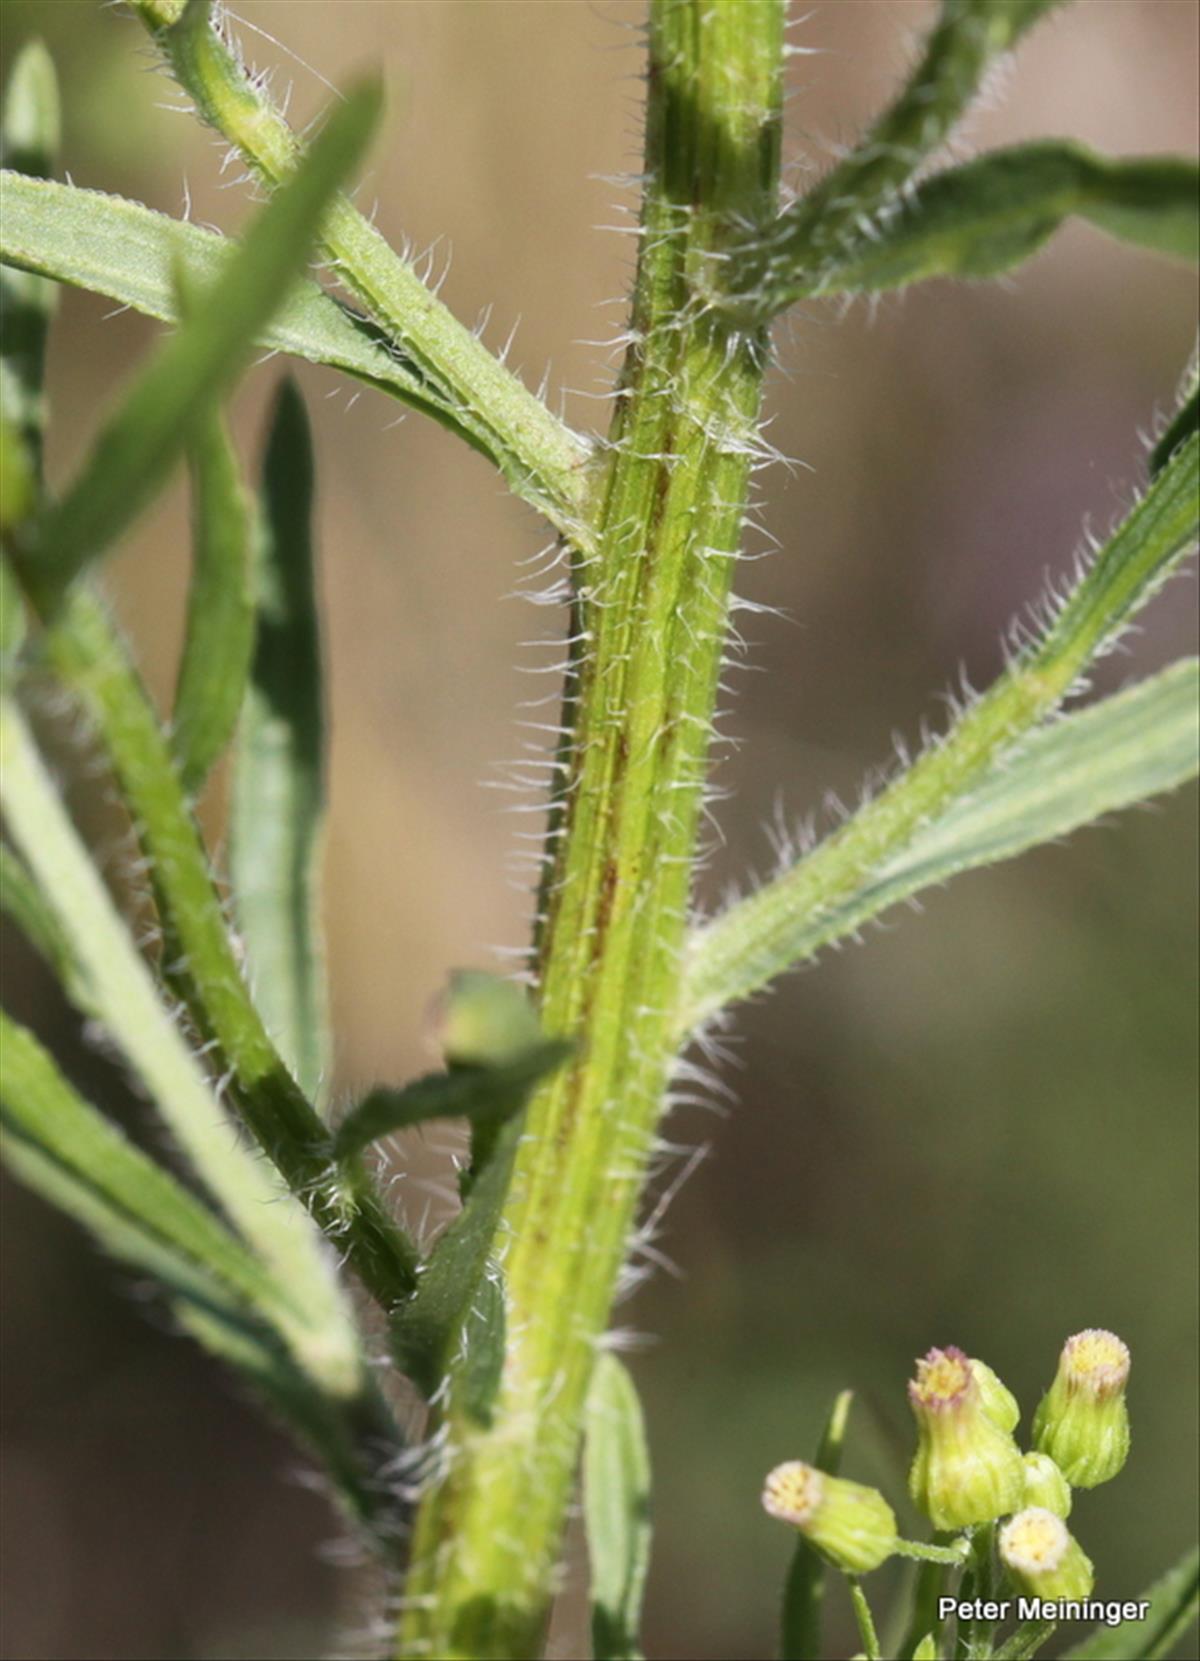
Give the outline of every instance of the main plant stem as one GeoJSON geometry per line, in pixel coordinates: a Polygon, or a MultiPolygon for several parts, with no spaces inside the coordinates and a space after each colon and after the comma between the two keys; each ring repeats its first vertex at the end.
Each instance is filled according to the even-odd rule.
{"type": "Polygon", "coordinates": [[[419,1511],[400,1654],[470,1659],[530,1657],[540,1650],[578,1451],[582,1412],[596,1348],[608,1322],[674,1055],[681,954],[728,603],[755,444],[765,341],[701,311],[692,298],[739,222],[764,216],[777,194],[783,0],[654,0],[651,10],[645,201],[630,345],[594,511],[596,554],[582,567],[577,609],[585,641],[567,693],[573,728],[538,951],[544,1025],[577,1038],[579,1060],[540,1091],[530,1106],[496,1250],[506,1282],[509,1339],[504,1374],[490,1427],[471,1422],[453,1379],[439,1437],[442,1463],[419,1511]]]}

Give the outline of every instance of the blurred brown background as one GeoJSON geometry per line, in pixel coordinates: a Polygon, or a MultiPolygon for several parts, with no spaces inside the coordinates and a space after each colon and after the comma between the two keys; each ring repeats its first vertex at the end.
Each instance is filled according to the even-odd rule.
{"type": "MultiPolygon", "coordinates": [[[[1195,1498],[1195,791],[953,888],[739,1016],[734,1108],[678,1113],[669,1135],[712,1150],[672,1203],[660,1245],[674,1262],[617,1315],[648,1341],[633,1357],[649,1416],[658,1485],[646,1649],[659,1658],[769,1655],[788,1538],[757,1506],[761,1472],[809,1449],[832,1390],[859,1390],[852,1471],[901,1492],[909,1434],[902,1388],[914,1354],[948,1341],[988,1358],[1031,1408],[1067,1331],[1110,1324],[1134,1347],[1135,1458],[1117,1486],[1081,1498],[1075,1517],[1107,1596],[1132,1596],[1192,1535],[1195,1498]]],[[[1073,227],[1013,283],[977,289],[938,286],[845,317],[815,306],[794,315],[771,383],[772,439],[806,468],[763,475],[761,517],[782,551],[742,569],[741,592],[789,615],[747,619],[757,673],[739,675],[718,782],[733,793],[703,884],[706,897],[769,857],[762,829],[778,796],[794,818],[855,789],[900,731],[911,739],[962,665],[976,686],[997,670],[1001,628],[1070,558],[1083,520],[1103,531],[1141,474],[1138,434],[1169,401],[1196,322],[1193,275],[1073,227]]],[[[322,371],[301,371],[317,430],[333,735],[328,902],[340,1093],[429,1066],[424,1010],[448,970],[524,940],[529,912],[495,764],[520,752],[516,705],[546,684],[519,671],[550,658],[528,643],[559,621],[507,598],[545,533],[485,466],[435,427],[322,371]]],[[[342,1653],[363,1621],[363,1587],[323,1549],[338,1533],[324,1502],[288,1478],[297,1461],[213,1367],[144,1316],[141,1297],[43,1206],[10,1187],[4,1203],[4,1653],[5,1657],[300,1657],[342,1653]]],[[[305,117],[328,95],[306,62],[336,83],[367,64],[383,65],[391,109],[365,190],[386,233],[454,260],[442,294],[465,319],[494,307],[486,338],[498,346],[520,318],[513,358],[536,384],[547,364],[576,424],[602,427],[612,360],[592,344],[620,326],[633,242],[596,228],[627,221],[607,176],[638,167],[640,6],[584,3],[238,0],[245,44],[305,117]]],[[[219,152],[152,68],[137,24],[92,0],[7,0],[3,55],[39,31],[60,64],[66,112],[65,166],[75,180],[234,229],[248,210],[244,190],[221,186],[219,152]]],[[[970,129],[979,146],[1053,132],[1118,153],[1195,147],[1198,8],[1193,0],[1083,0],[1033,37],[1005,91],[970,129]]],[[[818,167],[892,88],[927,4],[836,0],[795,24],[788,143],[795,162],[818,167]]],[[[54,335],[51,475],[63,480],[155,328],[87,296],[68,294],[54,335]]],[[[157,692],[170,690],[186,575],[186,505],[176,492],[111,564],[113,590],[157,692]]],[[[5,994],[95,1098],[129,1116],[119,1076],[87,1049],[47,978],[10,939],[5,994]]],[[[1194,588],[1172,586],[1098,679],[1109,690],[1195,647],[1194,588]]],[[[278,366],[251,374],[236,408],[248,456],[278,366]]],[[[113,831],[95,780],[75,780],[71,799],[102,843],[113,831]]],[[[583,1654],[578,1596],[560,1613],[558,1654],[583,1654]]],[[[413,1150],[413,1211],[445,1164],[413,1150]]],[[[836,1597],[832,1654],[855,1647],[836,1597]]]]}

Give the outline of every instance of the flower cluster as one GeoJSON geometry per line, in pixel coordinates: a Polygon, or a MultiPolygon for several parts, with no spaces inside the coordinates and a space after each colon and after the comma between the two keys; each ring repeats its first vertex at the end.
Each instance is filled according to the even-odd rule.
{"type": "MultiPolygon", "coordinates": [[[[1093,1566],[1066,1526],[1074,1487],[1090,1488],[1115,1476],[1126,1462],[1130,1441],[1125,1389],[1130,1367],[1129,1349],[1113,1333],[1092,1329],[1066,1340],[1056,1375],[1033,1416],[1033,1448],[1023,1453],[1015,1438],[1021,1411],[1015,1398],[989,1366],[954,1347],[934,1348],[918,1361],[907,1391],[917,1428],[917,1446],[909,1474],[909,1494],[917,1507],[941,1533],[971,1532],[1006,1519],[997,1536],[998,1556],[1015,1588],[1025,1595],[1051,1600],[1087,1598],[1094,1584],[1093,1566]]],[[[898,1552],[921,1556],[931,1550],[899,1539],[894,1513],[881,1493],[795,1460],[776,1467],[767,1477],[762,1503],[769,1514],[794,1526],[823,1557],[848,1575],[864,1574],[898,1552]]]]}

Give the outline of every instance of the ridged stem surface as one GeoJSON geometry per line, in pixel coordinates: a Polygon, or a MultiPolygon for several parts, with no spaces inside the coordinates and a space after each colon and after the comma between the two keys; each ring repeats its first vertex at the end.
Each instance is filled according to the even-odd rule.
{"type": "Polygon", "coordinates": [[[441,1427],[443,1470],[421,1506],[400,1649],[403,1656],[528,1657],[539,1651],[578,1452],[584,1398],[630,1242],[674,1051],[681,954],[728,602],[755,445],[765,342],[701,311],[692,299],[709,261],[733,233],[735,221],[763,215],[777,189],[783,15],[780,0],[661,0],[651,8],[646,185],[630,347],[595,505],[596,554],[580,567],[579,613],[584,637],[567,695],[573,726],[539,948],[542,1010],[547,1030],[576,1038],[580,1055],[531,1102],[496,1250],[507,1284],[509,1346],[491,1427],[473,1425],[452,1392],[441,1427]]]}

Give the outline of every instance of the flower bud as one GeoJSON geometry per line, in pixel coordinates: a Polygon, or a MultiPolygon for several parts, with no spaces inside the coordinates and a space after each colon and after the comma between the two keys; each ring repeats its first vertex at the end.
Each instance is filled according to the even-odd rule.
{"type": "Polygon", "coordinates": [[[1011,1436],[989,1412],[978,1377],[971,1362],[960,1349],[934,1349],[917,1363],[917,1372],[907,1389],[918,1427],[918,1446],[908,1479],[913,1500],[939,1530],[956,1530],[1000,1517],[1020,1506],[1024,1485],[1024,1467],[1021,1454],[1011,1436]]]}
{"type": "Polygon", "coordinates": [[[1124,1394],[1130,1368],[1130,1353],[1121,1339],[1107,1330],[1089,1329],[1068,1339],[1062,1351],[1056,1377],[1038,1407],[1034,1421],[1035,1448],[1051,1456],[1072,1486],[1091,1488],[1116,1476],[1126,1461],[1130,1444],[1129,1420],[1124,1394]]]}
{"type": "Polygon", "coordinates": [[[538,1019],[524,988],[485,971],[459,970],[452,972],[446,992],[440,998],[434,1012],[438,1038],[448,1066],[501,1066],[513,1060],[541,1041],[538,1019]]]}
{"type": "Polygon", "coordinates": [[[1061,1518],[1068,1516],[1073,1505],[1070,1486],[1060,1469],[1047,1454],[1031,1451],[1024,1456],[1025,1482],[1022,1503],[1023,1507],[1037,1507],[1048,1510],[1061,1518]]]}
{"type": "Polygon", "coordinates": [[[1016,1514],[1000,1530],[998,1539],[999,1555],[1019,1590],[1029,1596],[1052,1601],[1086,1599],[1095,1585],[1093,1566],[1062,1520],[1051,1511],[1041,1507],[1031,1507],[1016,1514]]]}
{"type": "Polygon", "coordinates": [[[1001,1430],[1010,1433],[1014,1431],[1020,1419],[1020,1409],[1016,1398],[987,1364],[977,1359],[971,1359],[969,1365],[980,1391],[984,1411],[1001,1430]]]}
{"type": "Polygon", "coordinates": [[[894,1553],[898,1538],[895,1516],[883,1495],[873,1488],[837,1478],[798,1460],[779,1465],[767,1475],[761,1503],[769,1514],[793,1526],[836,1567],[849,1574],[862,1574],[873,1570],[894,1553]]]}

